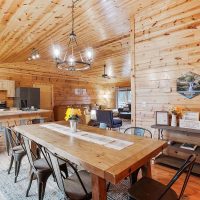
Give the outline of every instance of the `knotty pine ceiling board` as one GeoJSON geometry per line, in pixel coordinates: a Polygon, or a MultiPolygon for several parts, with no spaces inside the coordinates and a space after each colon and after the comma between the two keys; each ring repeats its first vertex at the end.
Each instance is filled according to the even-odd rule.
{"type": "Polygon", "coordinates": [[[68,36],[71,30],[71,1],[69,0],[0,0],[0,71],[6,73],[22,73],[40,76],[52,76],[83,80],[103,82],[114,82],[127,81],[130,77],[130,70],[131,66],[129,52],[130,28],[129,17],[139,10],[140,10],[157,1],[158,0],[89,0],[81,0],[76,4],[75,17],[75,29],[80,49],[84,49],[87,45],[94,47],[95,53],[95,58],[91,70],[80,72],[64,72],[57,69],[52,57],[52,44],[60,44],[64,52],[66,49],[68,36]],[[34,61],[27,61],[33,47],[37,48],[41,55],[41,59],[34,61]],[[107,80],[101,78],[104,63],[109,71],[107,73],[117,78],[107,80]]]}

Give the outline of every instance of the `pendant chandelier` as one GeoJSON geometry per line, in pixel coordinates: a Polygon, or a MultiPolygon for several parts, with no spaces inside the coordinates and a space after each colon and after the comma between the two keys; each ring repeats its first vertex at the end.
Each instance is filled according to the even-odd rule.
{"type": "Polygon", "coordinates": [[[77,41],[77,37],[74,30],[74,15],[75,3],[79,0],[72,0],[72,28],[71,32],[69,36],[67,50],[63,59],[61,57],[61,53],[60,46],[56,45],[53,46],[54,57],[56,64],[57,68],[59,69],[71,71],[77,71],[86,70],[91,68],[91,64],[93,60],[93,49],[90,47],[86,49],[84,53],[80,53],[82,52],[79,50],[78,51],[79,47],[77,41]],[[75,54],[74,50],[75,52],[76,50],[76,56],[75,54]]]}

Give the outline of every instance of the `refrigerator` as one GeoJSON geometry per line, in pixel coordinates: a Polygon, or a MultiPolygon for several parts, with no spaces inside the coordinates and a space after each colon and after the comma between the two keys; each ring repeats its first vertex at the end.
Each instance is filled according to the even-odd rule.
{"type": "Polygon", "coordinates": [[[16,88],[15,106],[21,109],[28,108],[32,108],[30,107],[34,106],[34,108],[39,109],[40,107],[40,89],[38,88],[32,88],[22,87],[18,87],[20,88],[16,88]]]}

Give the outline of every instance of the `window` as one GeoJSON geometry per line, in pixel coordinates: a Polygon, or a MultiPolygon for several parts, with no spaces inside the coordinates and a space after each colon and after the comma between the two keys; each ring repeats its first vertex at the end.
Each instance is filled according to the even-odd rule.
{"type": "Polygon", "coordinates": [[[117,95],[117,104],[118,108],[123,108],[125,105],[130,104],[131,104],[131,89],[129,88],[120,88],[119,90],[118,88],[117,95]]]}

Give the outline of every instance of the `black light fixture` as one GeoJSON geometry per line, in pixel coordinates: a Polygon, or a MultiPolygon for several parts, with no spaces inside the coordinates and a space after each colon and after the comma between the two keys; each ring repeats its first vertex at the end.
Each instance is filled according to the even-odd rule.
{"type": "Polygon", "coordinates": [[[76,50],[76,52],[79,47],[77,41],[77,37],[74,30],[74,15],[75,3],[79,2],[77,1],[79,0],[73,1],[75,0],[72,0],[72,28],[71,33],[70,33],[68,42],[67,51],[65,54],[64,58],[62,59],[60,53],[61,55],[61,50],[60,46],[56,45],[53,45],[53,49],[54,57],[56,64],[57,68],[59,69],[71,71],[77,71],[86,70],[91,68],[91,64],[93,60],[93,49],[90,47],[86,48],[85,53],[81,53],[80,49],[76,55],[79,55],[76,57],[73,50],[76,50]]]}
{"type": "Polygon", "coordinates": [[[28,57],[29,62],[31,60],[36,60],[40,58],[40,55],[38,50],[34,48],[33,47],[30,57],[28,57]]]}

